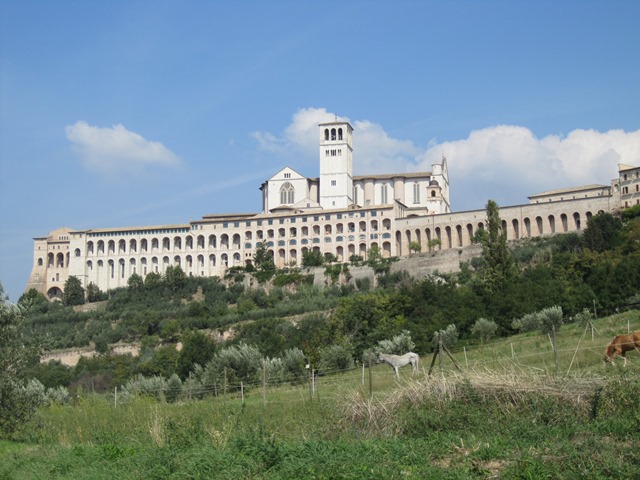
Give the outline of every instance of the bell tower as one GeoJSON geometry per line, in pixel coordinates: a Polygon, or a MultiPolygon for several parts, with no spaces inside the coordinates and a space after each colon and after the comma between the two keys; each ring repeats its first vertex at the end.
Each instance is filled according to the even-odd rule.
{"type": "Polygon", "coordinates": [[[346,208],[353,203],[353,183],[352,146],[353,128],[347,121],[337,121],[319,124],[320,140],[319,144],[320,164],[320,186],[319,203],[323,209],[335,209],[346,208]]]}

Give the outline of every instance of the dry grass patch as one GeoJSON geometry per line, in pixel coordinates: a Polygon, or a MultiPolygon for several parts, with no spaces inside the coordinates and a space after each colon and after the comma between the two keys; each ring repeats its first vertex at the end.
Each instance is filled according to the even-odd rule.
{"type": "Polygon", "coordinates": [[[367,397],[361,391],[351,390],[346,392],[340,403],[343,421],[351,423],[365,423],[370,430],[380,433],[395,433],[396,429],[394,420],[399,409],[406,406],[417,407],[426,404],[443,407],[455,400],[481,399],[494,402],[504,409],[508,409],[520,406],[531,400],[532,395],[559,400],[576,408],[582,413],[587,414],[596,387],[602,384],[602,379],[593,377],[560,377],[528,374],[520,372],[498,372],[487,370],[480,370],[463,374],[457,373],[428,377],[418,380],[409,380],[391,391],[367,397]]]}

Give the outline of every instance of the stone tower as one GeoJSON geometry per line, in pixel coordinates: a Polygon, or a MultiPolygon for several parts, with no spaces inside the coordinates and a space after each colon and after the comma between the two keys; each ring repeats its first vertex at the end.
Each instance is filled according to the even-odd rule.
{"type": "Polygon", "coordinates": [[[320,184],[319,203],[323,209],[343,209],[349,207],[353,202],[353,177],[352,146],[353,128],[347,121],[337,121],[319,124],[320,140],[319,144],[320,164],[320,184]]]}

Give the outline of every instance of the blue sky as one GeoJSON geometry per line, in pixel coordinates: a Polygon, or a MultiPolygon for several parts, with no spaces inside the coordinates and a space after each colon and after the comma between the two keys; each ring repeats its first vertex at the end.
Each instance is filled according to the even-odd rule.
{"type": "Polygon", "coordinates": [[[426,170],[445,153],[451,176],[451,203],[454,211],[482,208],[490,197],[502,205],[525,203],[528,195],[559,187],[611,182],[618,162],[640,165],[640,1],[321,1],[111,1],[107,2],[0,0],[0,281],[14,302],[23,291],[32,266],[32,239],[60,227],[87,228],[183,223],[210,213],[260,211],[259,184],[286,164],[308,176],[318,175],[317,123],[338,116],[353,124],[355,174],[426,170]]]}

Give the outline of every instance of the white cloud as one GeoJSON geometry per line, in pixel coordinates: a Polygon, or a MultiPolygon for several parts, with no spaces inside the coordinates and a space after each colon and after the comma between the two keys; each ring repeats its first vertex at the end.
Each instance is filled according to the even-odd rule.
{"type": "MultiPolygon", "coordinates": [[[[317,148],[319,141],[317,124],[335,120],[335,116],[324,109],[314,108],[308,108],[306,109],[301,109],[294,114],[292,121],[285,129],[280,137],[268,132],[252,132],[251,136],[257,141],[262,149],[274,153],[287,156],[290,155],[302,154],[310,158],[315,158],[317,155],[317,148]]],[[[341,120],[346,120],[345,118],[337,117],[341,120]]]]}
{"type": "Polygon", "coordinates": [[[500,125],[472,131],[466,139],[439,144],[426,149],[421,165],[427,168],[445,154],[448,160],[452,190],[452,203],[455,209],[480,208],[490,197],[502,204],[526,203],[526,196],[552,189],[589,184],[609,184],[617,175],[617,163],[637,164],[640,157],[640,130],[633,132],[613,130],[604,133],[592,130],[575,129],[565,137],[558,135],[550,135],[539,139],[526,127],[500,125]]]}
{"type": "Polygon", "coordinates": [[[136,133],[127,130],[121,123],[110,128],[104,128],[90,125],[83,121],[79,121],[74,124],[65,127],[67,138],[73,144],[72,148],[84,166],[89,170],[111,175],[138,173],[152,166],[172,167],[180,165],[181,161],[172,151],[165,147],[162,143],[148,140],[136,133]]]}
{"type": "Polygon", "coordinates": [[[348,117],[341,117],[327,111],[323,108],[301,109],[294,114],[291,123],[283,130],[281,137],[267,132],[254,132],[250,135],[257,141],[262,149],[274,153],[286,156],[302,155],[309,160],[318,158],[318,147],[319,141],[318,124],[333,121],[349,121],[354,128],[354,155],[358,158],[354,163],[355,174],[368,173],[382,173],[396,171],[404,171],[411,168],[406,159],[414,158],[421,152],[410,141],[394,139],[389,136],[380,125],[367,120],[351,122],[348,117]]]}
{"type": "MultiPolygon", "coordinates": [[[[430,171],[432,164],[439,163],[443,154],[447,157],[450,175],[452,206],[454,210],[481,209],[490,197],[502,205],[511,205],[528,202],[527,196],[547,190],[595,183],[608,185],[617,175],[617,163],[636,165],[640,164],[640,130],[633,132],[614,130],[605,132],[577,129],[566,135],[554,135],[538,138],[526,127],[507,125],[492,126],[471,132],[466,139],[439,143],[433,140],[422,146],[417,146],[411,141],[391,137],[381,125],[367,120],[351,120],[339,116],[338,120],[348,120],[354,126],[354,173],[358,175],[412,171],[430,171]]],[[[317,124],[336,119],[334,115],[321,108],[300,109],[293,115],[291,123],[278,135],[258,131],[252,134],[263,149],[284,156],[298,155],[298,162],[317,161],[319,139],[317,124]]]]}

